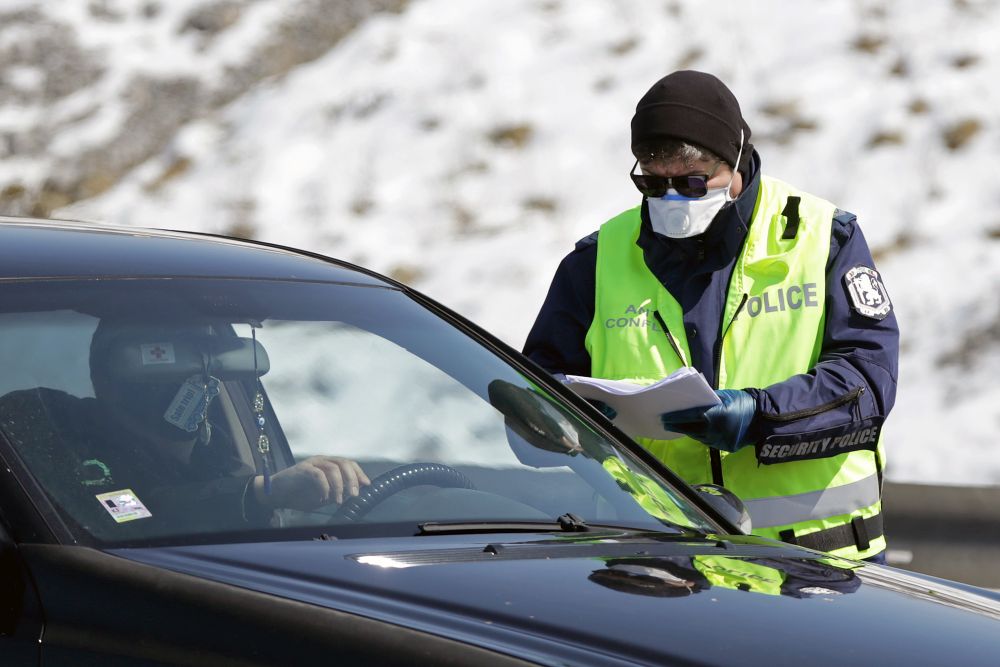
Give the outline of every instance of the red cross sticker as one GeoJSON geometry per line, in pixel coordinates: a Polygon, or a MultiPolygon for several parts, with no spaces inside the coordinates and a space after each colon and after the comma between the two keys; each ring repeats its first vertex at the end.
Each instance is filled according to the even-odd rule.
{"type": "Polygon", "coordinates": [[[171,364],[175,363],[175,357],[173,345],[169,343],[140,344],[141,358],[142,365],[159,364],[171,364]]]}

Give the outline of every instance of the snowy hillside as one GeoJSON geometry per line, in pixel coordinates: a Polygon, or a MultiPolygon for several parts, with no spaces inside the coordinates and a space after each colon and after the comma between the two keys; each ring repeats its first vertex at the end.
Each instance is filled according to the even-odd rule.
{"type": "Polygon", "coordinates": [[[888,285],[903,332],[902,370],[896,408],[884,432],[890,440],[889,477],[898,481],[1000,484],[1000,185],[995,164],[1000,153],[1000,4],[994,0],[735,2],[591,0],[424,0],[369,2],[246,0],[0,1],[0,210],[135,225],[227,232],[315,250],[369,266],[408,282],[520,347],[557,264],[576,240],[639,199],[629,180],[628,123],[636,101],[654,80],[677,68],[715,72],[738,94],[766,171],[856,212],[888,285]]]}

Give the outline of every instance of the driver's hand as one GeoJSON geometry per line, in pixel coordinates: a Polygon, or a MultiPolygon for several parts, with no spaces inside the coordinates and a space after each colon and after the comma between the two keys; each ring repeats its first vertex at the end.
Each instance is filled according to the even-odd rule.
{"type": "Polygon", "coordinates": [[[345,495],[357,496],[361,486],[370,484],[370,479],[355,461],[331,456],[314,456],[276,473],[271,478],[271,494],[264,494],[263,476],[257,476],[254,480],[254,494],[259,504],[272,509],[281,508],[301,510],[310,510],[332,502],[343,503],[345,495]]]}

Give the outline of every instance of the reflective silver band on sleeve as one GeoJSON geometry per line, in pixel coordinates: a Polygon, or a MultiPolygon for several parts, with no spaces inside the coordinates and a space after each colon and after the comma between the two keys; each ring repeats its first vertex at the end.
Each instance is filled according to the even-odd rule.
{"type": "Polygon", "coordinates": [[[822,519],[852,512],[875,504],[880,498],[877,475],[872,475],[855,482],[814,492],[787,496],[780,496],[743,500],[751,518],[754,529],[789,525],[811,520],[822,519]]]}

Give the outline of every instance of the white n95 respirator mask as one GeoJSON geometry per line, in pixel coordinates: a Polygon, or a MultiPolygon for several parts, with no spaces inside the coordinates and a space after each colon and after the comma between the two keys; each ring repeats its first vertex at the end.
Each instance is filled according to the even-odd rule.
{"type": "Polygon", "coordinates": [[[686,238],[696,236],[704,233],[721,209],[732,200],[729,194],[729,186],[709,190],[704,197],[694,199],[682,196],[670,188],[662,198],[647,198],[648,211],[653,231],[671,238],[686,238]]]}

